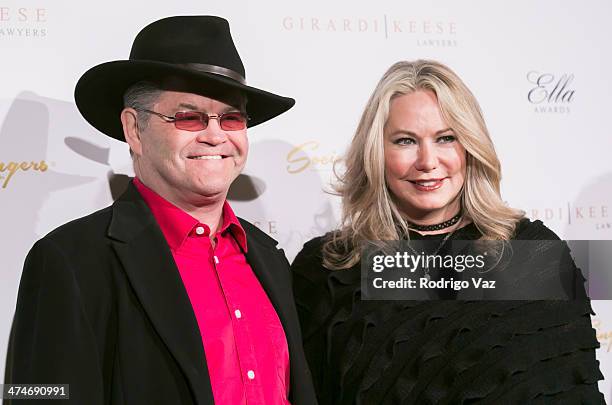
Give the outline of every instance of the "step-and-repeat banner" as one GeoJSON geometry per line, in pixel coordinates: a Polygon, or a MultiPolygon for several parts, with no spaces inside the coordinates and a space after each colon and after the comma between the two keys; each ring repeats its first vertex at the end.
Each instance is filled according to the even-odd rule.
{"type": "MultiPolygon", "coordinates": [[[[432,58],[447,64],[463,78],[479,100],[503,166],[503,195],[510,205],[523,209],[532,219],[540,219],[564,239],[612,239],[612,138],[609,126],[612,60],[610,50],[612,3],[594,0],[587,3],[519,0],[508,4],[483,0],[464,2],[444,0],[434,2],[362,1],[193,1],[171,2],[115,1],[82,3],[65,0],[0,0],[0,251],[0,361],[3,366],[24,256],[35,241],[62,223],[109,205],[132,171],[127,146],[98,133],[80,117],[73,100],[73,87],[82,73],[98,63],[127,58],[134,35],[148,23],[169,15],[210,14],[226,17],[247,70],[249,84],[297,99],[296,107],[277,119],[249,130],[251,148],[247,168],[230,192],[235,210],[279,241],[291,260],[306,241],[338,226],[339,206],[337,198],[330,194],[334,163],[341,159],[370,93],[385,70],[396,61],[432,58]]],[[[606,380],[599,386],[609,400],[612,387],[612,303],[596,300],[594,323],[601,345],[598,354],[606,380]]]]}

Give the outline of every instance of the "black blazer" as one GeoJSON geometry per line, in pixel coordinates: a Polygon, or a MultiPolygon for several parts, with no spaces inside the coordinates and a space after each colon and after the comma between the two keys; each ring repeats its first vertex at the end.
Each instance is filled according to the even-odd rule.
{"type": "MultiPolygon", "coordinates": [[[[149,209],[134,186],[130,184],[127,190],[112,206],[62,226],[35,243],[25,260],[7,359],[6,383],[69,384],[70,399],[67,404],[214,404],[201,337],[189,299],[164,236],[149,209]]],[[[248,222],[241,220],[247,236],[248,251],[246,257],[275,308],[285,331],[290,353],[290,402],[295,405],[309,405],[317,403],[302,347],[302,340],[292,292],[289,266],[283,252],[276,248],[276,242],[248,222]]]]}

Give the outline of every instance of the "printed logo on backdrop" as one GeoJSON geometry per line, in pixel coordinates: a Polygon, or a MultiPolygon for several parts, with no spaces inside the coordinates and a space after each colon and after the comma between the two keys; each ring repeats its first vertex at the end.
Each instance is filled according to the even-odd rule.
{"type": "Polygon", "coordinates": [[[48,164],[44,159],[39,161],[0,161],[0,190],[6,189],[13,178],[18,172],[28,172],[28,171],[40,173],[46,172],[48,168],[48,164]]]}
{"type": "MultiPolygon", "coordinates": [[[[50,110],[54,108],[70,107],[69,103],[61,102],[41,97],[31,92],[23,92],[14,99],[8,101],[10,105],[5,116],[0,118],[0,198],[15,193],[23,193],[28,196],[40,195],[44,196],[47,191],[55,191],[88,182],[92,178],[55,171],[57,165],[54,160],[47,157],[47,146],[50,139],[49,129],[50,115],[50,110]]],[[[17,207],[24,207],[26,199],[18,198],[13,200],[17,207]]]]}
{"type": "Polygon", "coordinates": [[[0,6],[0,40],[5,39],[17,38],[36,39],[42,39],[46,38],[48,34],[47,29],[47,9],[42,7],[14,7],[0,6]]]}
{"type": "Polygon", "coordinates": [[[529,217],[535,220],[539,219],[545,223],[550,222],[554,222],[563,223],[569,226],[582,225],[587,225],[592,226],[592,230],[597,231],[608,231],[612,229],[612,219],[610,216],[610,206],[606,204],[582,205],[573,205],[568,202],[566,206],[531,208],[526,211],[529,217]]]}
{"type": "Polygon", "coordinates": [[[575,91],[573,87],[574,75],[571,73],[555,73],[535,71],[529,71],[526,76],[530,86],[527,96],[527,100],[532,104],[535,113],[542,114],[570,114],[571,110],[570,108],[575,96],[575,91]]]}
{"type": "Polygon", "coordinates": [[[269,235],[273,236],[278,234],[278,223],[276,220],[266,219],[257,219],[253,220],[250,220],[253,224],[261,230],[269,235]]]}
{"type": "Polygon", "coordinates": [[[286,159],[287,164],[286,169],[289,174],[298,174],[309,171],[318,171],[329,172],[333,171],[334,164],[341,161],[341,157],[333,150],[328,149],[317,140],[309,140],[293,147],[287,154],[286,159]]]}
{"type": "Polygon", "coordinates": [[[416,18],[408,16],[382,14],[378,16],[349,16],[341,17],[319,16],[291,15],[282,17],[281,24],[282,30],[288,32],[298,32],[315,34],[319,33],[333,35],[369,35],[379,37],[383,39],[413,39],[415,45],[421,47],[457,47],[459,43],[457,23],[453,20],[432,18],[416,18]]]}
{"type": "Polygon", "coordinates": [[[600,350],[607,352],[612,352],[612,329],[610,329],[610,325],[605,322],[600,318],[593,318],[592,321],[593,328],[596,330],[596,337],[600,344],[600,350]]]}

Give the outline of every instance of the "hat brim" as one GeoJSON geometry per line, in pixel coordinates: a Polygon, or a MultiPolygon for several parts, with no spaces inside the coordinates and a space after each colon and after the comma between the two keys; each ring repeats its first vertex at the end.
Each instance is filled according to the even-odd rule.
{"type": "Polygon", "coordinates": [[[278,95],[240,83],[232,79],[217,74],[198,71],[175,64],[152,61],[121,60],[104,63],[96,66],[84,73],[77,83],[74,96],[78,110],[89,123],[103,133],[111,137],[125,142],[122,126],[120,119],[120,114],[124,107],[123,97],[126,90],[132,85],[140,81],[151,81],[155,83],[165,78],[177,78],[185,80],[189,85],[190,92],[211,97],[229,90],[239,90],[247,99],[246,111],[249,117],[248,127],[253,127],[277,116],[290,109],[295,103],[294,99],[278,95]]]}

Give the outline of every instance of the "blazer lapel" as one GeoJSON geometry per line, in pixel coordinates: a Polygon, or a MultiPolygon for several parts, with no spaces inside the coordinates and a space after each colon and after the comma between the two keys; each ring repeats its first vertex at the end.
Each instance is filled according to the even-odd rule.
{"type": "Polygon", "coordinates": [[[291,277],[288,263],[285,257],[269,242],[260,240],[255,233],[249,230],[253,225],[241,221],[247,235],[247,251],[246,258],[274,307],[285,332],[290,356],[290,396],[292,404],[312,404],[317,403],[313,392],[308,391],[311,386],[309,373],[305,371],[307,367],[301,348],[302,344],[297,314],[293,298],[291,277]]]}
{"type": "Polygon", "coordinates": [[[247,231],[247,251],[246,258],[251,267],[271,301],[287,334],[293,325],[289,325],[289,322],[292,318],[288,312],[291,307],[291,296],[289,295],[291,283],[288,266],[285,260],[275,247],[268,244],[262,243],[247,231]],[[284,290],[282,286],[288,287],[284,290]]]}
{"type": "Polygon", "coordinates": [[[198,403],[214,403],[202,340],[193,310],[172,255],[163,235],[152,214],[134,186],[130,184],[126,192],[113,206],[113,215],[108,234],[115,250],[127,274],[129,280],[152,324],[182,369],[189,382],[198,403]]]}

